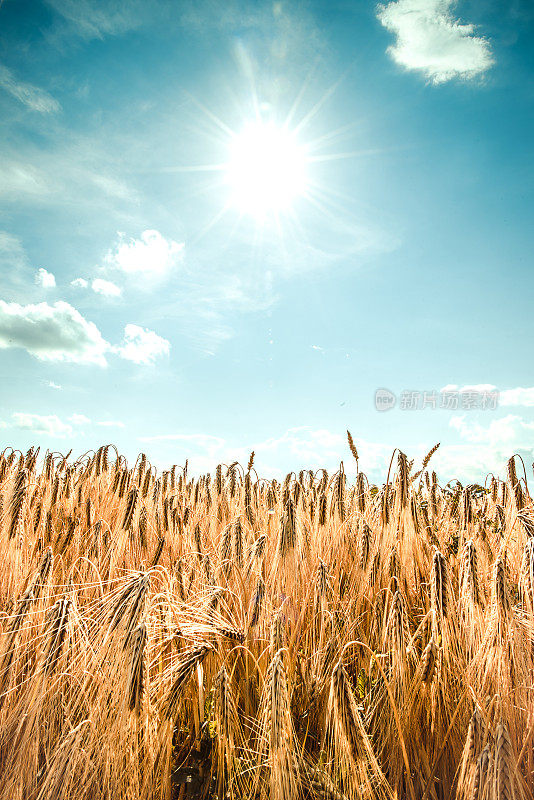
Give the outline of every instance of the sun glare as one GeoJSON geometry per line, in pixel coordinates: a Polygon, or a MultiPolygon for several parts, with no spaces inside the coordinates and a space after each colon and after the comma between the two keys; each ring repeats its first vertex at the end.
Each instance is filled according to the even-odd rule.
{"type": "Polygon", "coordinates": [[[261,218],[270,213],[274,214],[288,209],[296,198],[304,193],[306,188],[306,162],[305,151],[297,142],[294,135],[284,128],[264,123],[256,123],[247,127],[233,138],[227,176],[231,191],[233,204],[242,212],[261,218]]]}

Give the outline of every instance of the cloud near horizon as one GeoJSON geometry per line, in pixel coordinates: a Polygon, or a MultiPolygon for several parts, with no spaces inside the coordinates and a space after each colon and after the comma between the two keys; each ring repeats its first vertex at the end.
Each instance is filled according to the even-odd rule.
{"type": "Polygon", "coordinates": [[[485,38],[475,35],[475,25],[460,23],[453,15],[456,0],[396,0],[377,7],[377,17],[384,27],[396,36],[396,42],[386,49],[395,62],[406,69],[421,72],[430,82],[437,84],[456,79],[471,79],[483,75],[494,63],[490,45],[485,38]]]}
{"type": "MultiPolygon", "coordinates": [[[[523,449],[534,449],[534,422],[527,422],[517,415],[510,414],[504,417],[492,420],[486,427],[475,421],[468,421],[466,415],[451,417],[450,426],[459,432],[460,436],[469,442],[486,444],[500,451],[504,448],[507,452],[512,448],[517,447],[523,449]]],[[[510,451],[509,455],[514,454],[510,451]]]]}
{"type": "MultiPolygon", "coordinates": [[[[241,464],[246,464],[251,450],[255,451],[255,465],[260,475],[282,479],[288,470],[325,468],[330,472],[337,470],[342,459],[349,479],[355,476],[355,464],[349,452],[344,432],[301,426],[286,430],[282,435],[259,442],[251,442],[250,449],[210,434],[174,433],[138,437],[140,442],[153,443],[159,450],[159,462],[165,454],[181,464],[187,458],[192,471],[197,474],[214,471],[218,463],[230,463],[236,460],[241,464]],[[279,465],[286,463],[286,469],[279,465]]],[[[444,483],[455,478],[465,482],[480,482],[489,471],[504,476],[508,459],[516,452],[529,456],[534,453],[534,425],[510,414],[502,420],[495,420],[486,428],[463,417],[453,417],[450,426],[460,435],[460,443],[443,444],[432,458],[431,467],[437,470],[444,483]]],[[[386,444],[358,438],[356,443],[360,458],[359,465],[371,481],[381,484],[385,480],[393,448],[386,444]]],[[[402,448],[410,458],[415,458],[414,472],[420,468],[420,464],[434,442],[411,444],[402,448]]]]}
{"type": "MultiPolygon", "coordinates": [[[[91,419],[82,413],[72,413],[65,421],[55,414],[42,414],[23,412],[13,412],[11,416],[11,422],[0,421],[0,428],[14,428],[20,430],[31,431],[35,433],[52,437],[63,438],[68,436],[85,435],[85,431],[93,424],[91,419]]],[[[125,428],[124,423],[120,421],[96,421],[95,425],[101,427],[114,427],[125,428]]]]}
{"type": "Polygon", "coordinates": [[[23,430],[29,430],[36,433],[61,438],[72,435],[73,431],[72,425],[65,423],[55,414],[49,415],[42,415],[30,413],[18,412],[12,413],[13,423],[13,427],[23,430]]]}

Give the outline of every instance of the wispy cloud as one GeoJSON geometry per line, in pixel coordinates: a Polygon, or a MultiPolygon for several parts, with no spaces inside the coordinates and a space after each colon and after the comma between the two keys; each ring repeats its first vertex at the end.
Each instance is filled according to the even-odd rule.
{"type": "Polygon", "coordinates": [[[91,423],[91,421],[86,415],[78,413],[74,413],[68,418],[70,423],[77,426],[83,425],[87,425],[91,423]]]}
{"type": "MultiPolygon", "coordinates": [[[[0,280],[3,297],[9,294],[10,299],[26,301],[41,298],[44,293],[40,290],[55,288],[55,275],[43,268],[35,270],[27,255],[21,239],[9,232],[0,230],[0,280]]],[[[2,171],[0,154],[0,173],[2,171]]],[[[2,189],[0,176],[0,195],[2,189]]]]}
{"type": "Polygon", "coordinates": [[[10,94],[32,111],[43,113],[51,113],[58,112],[61,108],[59,102],[52,97],[49,93],[42,89],[17,78],[9,68],[4,65],[0,64],[0,87],[10,94]]]}
{"type": "Polygon", "coordinates": [[[137,195],[128,185],[118,178],[113,178],[108,175],[104,175],[97,172],[90,172],[87,176],[89,181],[106,195],[120,200],[137,200],[137,195]]]}
{"type": "Polygon", "coordinates": [[[218,265],[211,263],[200,267],[197,263],[192,266],[184,265],[184,273],[180,276],[179,296],[173,295],[160,299],[160,313],[164,316],[176,319],[183,334],[200,350],[207,354],[215,353],[220,346],[234,335],[234,326],[236,315],[262,312],[271,307],[276,299],[272,286],[272,277],[269,269],[261,273],[247,274],[241,272],[237,274],[228,273],[218,265]]]}
{"type": "Polygon", "coordinates": [[[59,14],[79,36],[86,39],[103,38],[108,35],[113,36],[120,35],[137,28],[148,18],[150,3],[142,3],[138,0],[129,0],[128,4],[119,0],[109,0],[105,4],[98,0],[46,0],[47,4],[59,14]]]}
{"type": "Polygon", "coordinates": [[[21,240],[17,237],[6,231],[0,231],[0,265],[5,272],[23,269],[27,264],[27,258],[21,240]]]}
{"type": "Polygon", "coordinates": [[[107,149],[102,145],[100,137],[80,134],[63,127],[53,146],[47,146],[46,141],[38,147],[32,140],[21,141],[16,149],[7,139],[0,149],[0,197],[15,201],[60,207],[70,206],[74,203],[78,209],[90,208],[93,216],[95,212],[95,199],[99,200],[101,214],[105,216],[111,209],[116,215],[118,206],[135,206],[139,199],[136,189],[127,183],[121,174],[124,169],[125,158],[109,141],[107,149]]]}
{"type": "Polygon", "coordinates": [[[268,2],[251,2],[247,0],[225,0],[224,4],[216,0],[181,0],[178,20],[182,27],[204,33],[215,29],[230,34],[239,33],[234,46],[236,60],[240,61],[245,71],[249,72],[256,67],[257,82],[262,90],[266,89],[267,77],[263,77],[260,65],[262,57],[278,67],[285,67],[286,73],[278,75],[277,88],[292,77],[286,72],[294,63],[300,70],[302,63],[309,63],[327,51],[328,41],[317,19],[304,3],[268,2]],[[253,47],[248,48],[246,43],[252,43],[253,47]]]}
{"type": "Polygon", "coordinates": [[[12,199],[18,199],[21,197],[38,199],[42,197],[48,193],[49,189],[46,178],[40,168],[26,161],[21,160],[17,157],[10,158],[9,155],[3,154],[3,162],[0,166],[0,195],[12,199]]]}
{"type": "Polygon", "coordinates": [[[383,5],[379,5],[377,11],[378,18],[384,27],[396,36],[396,42],[388,48],[388,52],[397,63],[407,69],[421,72],[427,79],[436,84],[455,79],[467,79],[479,76],[486,72],[494,63],[490,45],[486,39],[476,35],[474,25],[461,23],[452,15],[456,0],[396,0],[383,5]]]}
{"type": "Polygon", "coordinates": [[[35,276],[35,283],[46,289],[56,287],[56,282],[55,277],[53,273],[49,272],[44,268],[39,268],[35,276]]]}

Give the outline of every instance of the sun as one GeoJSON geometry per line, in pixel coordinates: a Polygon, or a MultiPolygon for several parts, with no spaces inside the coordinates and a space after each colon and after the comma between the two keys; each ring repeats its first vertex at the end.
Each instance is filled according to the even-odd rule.
{"type": "Polygon", "coordinates": [[[285,259],[294,243],[304,243],[308,248],[314,235],[314,222],[318,217],[338,221],[341,215],[345,217],[351,197],[337,190],[330,176],[320,167],[321,163],[361,156],[363,152],[339,148],[354,128],[354,123],[330,129],[314,124],[320,111],[335,91],[341,79],[337,81],[305,109],[309,80],[306,79],[291,104],[275,105],[259,95],[253,80],[252,91],[241,98],[233,92],[232,124],[190,94],[188,98],[200,114],[196,121],[199,138],[207,137],[215,160],[171,166],[165,171],[211,175],[207,179],[199,179],[192,189],[193,195],[208,197],[212,212],[198,229],[192,240],[197,243],[216,227],[224,230],[227,243],[237,236],[243,241],[248,237],[256,254],[264,248],[278,246],[285,259]],[[242,122],[236,128],[236,118],[242,122]]]}
{"type": "Polygon", "coordinates": [[[231,202],[241,212],[260,218],[289,209],[297,197],[305,193],[307,185],[305,148],[298,143],[295,135],[285,127],[277,127],[274,123],[254,122],[232,137],[229,160],[226,177],[231,193],[231,202]]]}

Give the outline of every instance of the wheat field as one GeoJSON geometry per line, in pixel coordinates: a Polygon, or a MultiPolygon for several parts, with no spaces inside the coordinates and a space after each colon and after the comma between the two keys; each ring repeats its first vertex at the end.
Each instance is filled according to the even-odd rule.
{"type": "Polygon", "coordinates": [[[507,481],[481,475],[481,485],[439,484],[430,464],[436,445],[419,466],[396,450],[383,484],[373,486],[360,469],[356,445],[348,433],[353,483],[347,480],[343,463],[333,475],[323,470],[290,473],[282,483],[256,475],[253,453],[247,465],[219,465],[214,475],[189,476],[186,465],[159,474],[142,454],[132,466],[110,445],[76,459],[34,448],[25,454],[6,448],[0,459],[0,800],[75,800],[177,798],[384,800],[509,800],[533,797],[534,661],[534,511],[520,459],[509,459],[507,481]]]}

